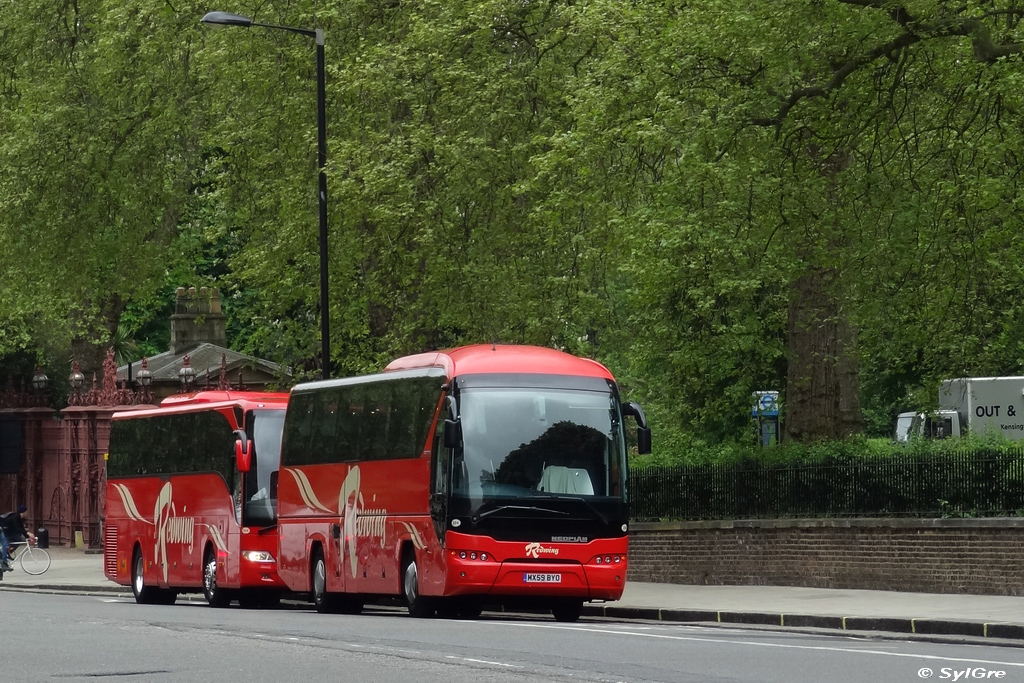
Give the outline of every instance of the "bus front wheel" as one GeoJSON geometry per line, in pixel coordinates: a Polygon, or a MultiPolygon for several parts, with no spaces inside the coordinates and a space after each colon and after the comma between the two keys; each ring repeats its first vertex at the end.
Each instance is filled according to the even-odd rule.
{"type": "Polygon", "coordinates": [[[414,555],[410,552],[406,556],[403,566],[403,589],[410,616],[417,618],[433,617],[435,610],[432,600],[420,594],[417,564],[414,555]]]}
{"type": "Polygon", "coordinates": [[[217,578],[217,569],[216,554],[212,549],[208,549],[204,560],[203,589],[204,595],[210,607],[219,608],[227,607],[231,603],[231,598],[229,592],[218,585],[217,578]]]}

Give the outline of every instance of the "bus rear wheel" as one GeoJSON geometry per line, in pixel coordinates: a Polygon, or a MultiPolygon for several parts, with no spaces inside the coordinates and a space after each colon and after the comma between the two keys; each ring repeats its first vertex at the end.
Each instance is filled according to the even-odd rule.
{"type": "Polygon", "coordinates": [[[156,601],[156,590],[153,586],[146,586],[144,577],[145,561],[141,550],[137,549],[134,555],[132,565],[132,592],[137,603],[142,604],[154,604],[156,601]]]}
{"type": "Polygon", "coordinates": [[[317,549],[314,555],[312,566],[312,595],[314,606],[319,613],[333,613],[338,611],[338,602],[337,597],[327,591],[326,580],[326,566],[322,551],[317,549]]]}
{"type": "Polygon", "coordinates": [[[338,613],[352,615],[357,615],[361,613],[364,607],[364,600],[356,595],[347,595],[328,592],[326,588],[326,567],[322,552],[319,548],[314,555],[312,583],[312,593],[314,605],[319,613],[338,613]]]}
{"type": "Polygon", "coordinates": [[[217,582],[217,569],[216,554],[212,549],[208,549],[204,558],[203,589],[204,595],[210,607],[219,608],[227,607],[231,601],[230,593],[225,589],[219,586],[217,582]]]}
{"type": "Polygon", "coordinates": [[[583,604],[583,600],[568,600],[563,602],[558,603],[552,607],[552,613],[557,622],[574,622],[578,620],[582,613],[583,604]]]}
{"type": "Polygon", "coordinates": [[[133,559],[132,568],[132,589],[136,602],[140,604],[150,604],[171,605],[176,601],[177,595],[175,590],[163,589],[153,586],[146,585],[144,577],[145,561],[141,549],[136,549],[133,559]]]}
{"type": "Polygon", "coordinates": [[[424,618],[433,616],[436,611],[432,600],[420,594],[417,563],[412,552],[406,554],[402,573],[404,594],[410,616],[417,618],[424,618]]]}

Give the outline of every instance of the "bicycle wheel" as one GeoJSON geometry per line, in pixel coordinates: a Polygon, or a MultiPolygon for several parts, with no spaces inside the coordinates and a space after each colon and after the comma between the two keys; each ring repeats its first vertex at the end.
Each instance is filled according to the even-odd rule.
{"type": "Polygon", "coordinates": [[[27,574],[34,575],[38,575],[44,573],[49,568],[51,561],[49,554],[45,549],[39,548],[35,548],[28,546],[19,555],[19,561],[22,568],[27,574]]]}

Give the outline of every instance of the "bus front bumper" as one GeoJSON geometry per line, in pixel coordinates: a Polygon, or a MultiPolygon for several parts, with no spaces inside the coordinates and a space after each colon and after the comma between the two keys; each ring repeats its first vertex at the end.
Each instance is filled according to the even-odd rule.
{"type": "Polygon", "coordinates": [[[448,558],[448,577],[446,595],[462,595],[525,597],[556,597],[579,598],[587,600],[620,600],[625,584],[627,567],[625,561],[609,565],[584,564],[576,562],[538,563],[509,560],[502,562],[476,562],[448,558]]]}

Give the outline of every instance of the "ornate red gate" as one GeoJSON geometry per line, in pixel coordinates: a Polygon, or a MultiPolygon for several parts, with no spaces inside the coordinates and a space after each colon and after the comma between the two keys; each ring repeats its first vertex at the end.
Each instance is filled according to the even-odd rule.
{"type": "Polygon", "coordinates": [[[23,389],[17,392],[10,386],[0,394],[0,420],[20,424],[21,446],[21,465],[17,473],[0,474],[0,513],[12,510],[23,503],[29,508],[29,524],[47,529],[51,543],[69,545],[75,542],[76,532],[81,532],[86,547],[99,547],[101,543],[105,480],[104,456],[108,446],[111,414],[135,404],[136,398],[130,390],[117,388],[113,352],[109,350],[104,365],[103,389],[97,388],[95,377],[91,391],[77,392],[68,400],[71,405],[58,413],[50,408],[32,406],[37,400],[23,389]]]}

